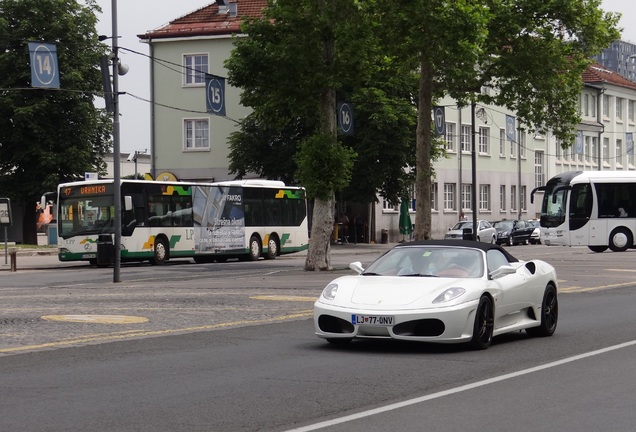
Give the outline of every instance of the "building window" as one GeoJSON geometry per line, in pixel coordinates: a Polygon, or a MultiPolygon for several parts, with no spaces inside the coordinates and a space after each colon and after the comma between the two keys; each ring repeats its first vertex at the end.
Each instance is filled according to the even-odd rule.
{"type": "Polygon", "coordinates": [[[634,100],[629,100],[628,103],[628,120],[633,123],[635,120],[635,116],[634,111],[636,107],[636,104],[634,100]]]}
{"type": "Polygon", "coordinates": [[[602,156],[603,162],[609,162],[609,138],[603,138],[603,147],[602,152],[603,152],[602,156]]]}
{"type": "Polygon", "coordinates": [[[398,212],[399,210],[399,205],[391,205],[388,200],[383,200],[383,211],[393,211],[398,212]]]}
{"type": "Polygon", "coordinates": [[[555,156],[557,160],[560,159],[561,159],[563,153],[562,148],[562,144],[560,140],[556,140],[555,147],[555,156]]]}
{"type": "Polygon", "coordinates": [[[608,95],[603,95],[603,116],[607,118],[609,118],[609,109],[610,99],[608,95]]]}
{"type": "Polygon", "coordinates": [[[526,156],[526,132],[524,131],[520,131],[519,136],[519,141],[520,145],[519,146],[520,152],[520,156],[523,158],[527,157],[526,156]]]}
{"type": "MultiPolygon", "coordinates": [[[[438,197],[437,188],[438,187],[437,183],[432,183],[431,186],[431,197],[430,195],[431,203],[431,210],[433,211],[437,211],[438,209],[437,203],[438,201],[437,195],[438,197]]],[[[415,207],[415,205],[412,206],[415,207]]]]}
{"type": "Polygon", "coordinates": [[[456,147],[455,146],[455,138],[456,140],[455,131],[455,124],[453,123],[447,123],[445,124],[446,132],[445,139],[446,143],[446,147],[448,151],[455,151],[456,147]]]}
{"type": "Polygon", "coordinates": [[[472,209],[472,184],[462,184],[461,187],[461,209],[464,210],[468,210],[472,209]]]}
{"type": "Polygon", "coordinates": [[[479,209],[483,211],[488,211],[491,209],[490,202],[490,185],[480,185],[479,188],[479,209]]]}
{"type": "Polygon", "coordinates": [[[444,210],[456,210],[455,199],[455,193],[456,185],[453,183],[444,183],[444,210]]]}
{"type": "Polygon", "coordinates": [[[624,162],[623,153],[623,149],[622,140],[617,138],[616,143],[616,167],[618,168],[622,168],[624,162]]]}
{"type": "Polygon", "coordinates": [[[515,158],[516,156],[516,151],[517,143],[514,141],[510,141],[510,156],[511,158],[515,158]]]}
{"type": "Polygon", "coordinates": [[[499,140],[499,155],[505,157],[506,139],[506,133],[505,129],[500,129],[499,140]]]}
{"type": "Polygon", "coordinates": [[[584,143],[583,154],[582,158],[584,162],[591,162],[590,153],[590,138],[592,137],[586,136],[584,138],[584,143]]]}
{"type": "Polygon", "coordinates": [[[205,85],[205,76],[208,72],[208,54],[197,54],[195,55],[184,55],[184,62],[185,74],[184,83],[187,85],[205,85]]]}
{"type": "Polygon", "coordinates": [[[587,94],[585,94],[583,98],[583,115],[587,117],[588,115],[589,117],[589,95],[587,94]]]}
{"type": "Polygon", "coordinates": [[[511,204],[510,207],[511,211],[516,211],[517,209],[517,189],[515,185],[512,185],[511,187],[511,191],[510,200],[511,204]]]}
{"type": "Polygon", "coordinates": [[[208,119],[186,119],[184,122],[184,150],[210,150],[209,133],[209,123],[208,119]]]}
{"type": "Polygon", "coordinates": [[[470,152],[472,151],[471,134],[472,136],[471,130],[471,126],[462,126],[461,129],[461,148],[462,152],[470,152]]]}
{"type": "Polygon", "coordinates": [[[535,173],[535,187],[539,187],[545,185],[544,174],[544,153],[541,151],[535,151],[535,165],[534,169],[535,173]]]}
{"type": "Polygon", "coordinates": [[[488,154],[490,153],[489,146],[489,129],[484,127],[480,127],[479,130],[479,153],[484,154],[488,154]]]}
{"type": "Polygon", "coordinates": [[[596,117],[596,107],[597,103],[596,100],[597,100],[596,96],[592,95],[591,94],[590,107],[590,116],[592,117],[596,117]]]}
{"type": "Polygon", "coordinates": [[[596,165],[598,157],[598,142],[597,137],[592,137],[591,143],[590,158],[592,165],[596,165]]]}
{"type": "Polygon", "coordinates": [[[623,99],[621,98],[616,98],[616,109],[615,116],[617,120],[622,120],[623,118],[623,99]]]}
{"type": "Polygon", "coordinates": [[[526,186],[521,186],[520,193],[521,191],[520,197],[521,205],[521,209],[522,211],[526,211],[527,210],[526,199],[526,195],[527,191],[526,186]]]}
{"type": "Polygon", "coordinates": [[[500,209],[501,211],[505,211],[507,207],[506,206],[506,186],[504,185],[500,185],[500,209]]]}

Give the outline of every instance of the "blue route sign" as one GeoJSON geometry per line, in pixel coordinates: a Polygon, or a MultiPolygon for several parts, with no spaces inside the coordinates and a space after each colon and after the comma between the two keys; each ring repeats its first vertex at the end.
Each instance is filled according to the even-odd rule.
{"type": "Polygon", "coordinates": [[[516,142],[515,125],[515,117],[508,115],[506,115],[506,136],[509,141],[516,142]]]}
{"type": "Polygon", "coordinates": [[[31,65],[31,83],[32,87],[41,88],[60,88],[59,77],[59,72],[56,48],[55,44],[51,44],[36,42],[28,42],[31,65]]]}
{"type": "Polygon", "coordinates": [[[443,136],[446,134],[445,123],[445,107],[441,106],[436,106],[433,110],[433,116],[435,132],[437,136],[443,136]]]}
{"type": "Polygon", "coordinates": [[[214,75],[206,74],[206,112],[221,116],[226,116],[225,101],[225,79],[214,75]]]}
{"type": "Polygon", "coordinates": [[[349,103],[343,102],[339,102],[337,108],[338,115],[337,116],[338,123],[338,127],[341,133],[347,135],[354,135],[354,128],[353,107],[349,103]]]}

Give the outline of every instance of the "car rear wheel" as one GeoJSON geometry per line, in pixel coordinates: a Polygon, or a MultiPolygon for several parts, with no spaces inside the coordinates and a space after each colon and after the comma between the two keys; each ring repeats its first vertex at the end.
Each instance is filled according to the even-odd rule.
{"type": "Polygon", "coordinates": [[[545,290],[541,307],[541,322],[540,326],[526,329],[527,334],[534,337],[544,337],[551,336],[556,330],[558,318],[558,300],[556,288],[552,284],[548,284],[545,290]]]}
{"type": "Polygon", "coordinates": [[[473,349],[482,350],[486,349],[491,345],[494,326],[494,316],[492,302],[490,298],[484,295],[480,299],[476,311],[472,338],[470,344],[473,349]]]}

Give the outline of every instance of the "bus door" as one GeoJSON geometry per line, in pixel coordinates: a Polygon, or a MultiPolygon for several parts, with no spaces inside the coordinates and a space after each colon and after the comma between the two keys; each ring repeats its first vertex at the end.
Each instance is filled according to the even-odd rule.
{"type": "Polygon", "coordinates": [[[573,185],[569,195],[570,196],[569,209],[569,244],[573,246],[578,245],[588,245],[590,238],[593,233],[589,231],[592,225],[590,221],[592,214],[592,206],[593,202],[592,189],[590,183],[573,185]]]}

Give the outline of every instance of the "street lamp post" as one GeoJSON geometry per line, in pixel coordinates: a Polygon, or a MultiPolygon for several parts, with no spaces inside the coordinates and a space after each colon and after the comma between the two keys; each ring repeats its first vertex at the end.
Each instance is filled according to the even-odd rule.
{"type": "Polygon", "coordinates": [[[117,0],[112,0],[112,62],[113,74],[112,72],[113,90],[113,145],[114,177],[114,260],[113,283],[121,282],[120,274],[121,264],[121,228],[122,224],[121,215],[121,172],[120,149],[119,99],[119,87],[118,83],[119,69],[118,46],[117,5],[117,0]]]}

